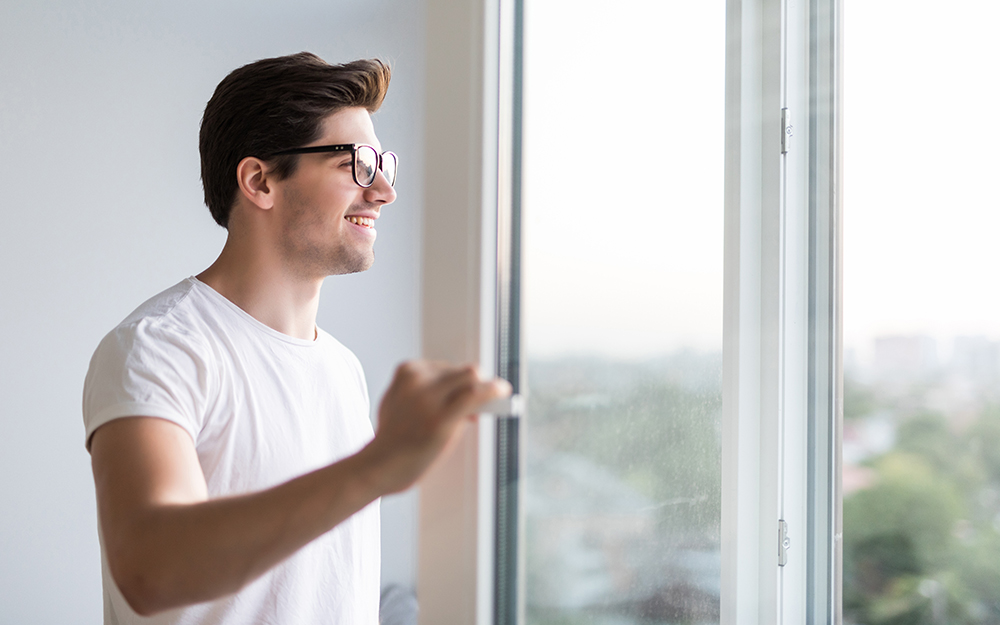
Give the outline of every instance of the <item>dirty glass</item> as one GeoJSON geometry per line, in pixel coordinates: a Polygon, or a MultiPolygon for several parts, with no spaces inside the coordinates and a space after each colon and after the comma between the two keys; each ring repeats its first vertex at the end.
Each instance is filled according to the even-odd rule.
{"type": "Polygon", "coordinates": [[[525,0],[523,75],[523,303],[528,406],[523,424],[524,604],[529,625],[581,624],[622,625],[719,622],[723,241],[724,89],[725,19],[723,2],[525,0]]]}

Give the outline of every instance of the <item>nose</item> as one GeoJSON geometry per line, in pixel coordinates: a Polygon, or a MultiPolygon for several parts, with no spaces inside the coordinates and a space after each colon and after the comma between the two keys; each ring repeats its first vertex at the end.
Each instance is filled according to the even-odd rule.
{"type": "Polygon", "coordinates": [[[393,187],[388,181],[381,171],[377,171],[374,181],[371,186],[366,189],[364,194],[366,201],[379,204],[390,204],[395,201],[397,195],[393,187]]]}

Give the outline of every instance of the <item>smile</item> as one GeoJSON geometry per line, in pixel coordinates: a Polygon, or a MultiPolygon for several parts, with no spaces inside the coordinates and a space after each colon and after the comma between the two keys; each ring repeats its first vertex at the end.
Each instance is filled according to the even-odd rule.
{"type": "Polygon", "coordinates": [[[346,219],[352,223],[361,226],[369,228],[374,228],[375,219],[369,217],[353,216],[345,216],[345,220],[346,219]]]}

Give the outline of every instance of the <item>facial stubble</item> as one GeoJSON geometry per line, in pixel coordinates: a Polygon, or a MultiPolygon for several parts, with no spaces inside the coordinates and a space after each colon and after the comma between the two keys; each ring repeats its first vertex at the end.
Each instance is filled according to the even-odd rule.
{"type": "MultiPolygon", "coordinates": [[[[347,239],[350,235],[349,225],[342,215],[338,218],[346,222],[338,226],[330,241],[320,237],[320,233],[327,232],[331,217],[323,211],[312,206],[297,193],[288,195],[287,212],[282,239],[282,251],[290,266],[296,267],[297,273],[311,277],[356,273],[369,269],[375,260],[373,246],[350,245],[347,239]]],[[[371,207],[367,205],[351,205],[346,214],[352,214],[371,207]]]]}

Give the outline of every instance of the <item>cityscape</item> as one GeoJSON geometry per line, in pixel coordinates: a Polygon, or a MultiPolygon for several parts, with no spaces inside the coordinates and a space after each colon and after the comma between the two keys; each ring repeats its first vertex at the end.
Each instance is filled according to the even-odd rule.
{"type": "Polygon", "coordinates": [[[961,336],[943,340],[915,333],[875,338],[864,361],[851,349],[846,350],[843,449],[844,543],[844,625],[1000,624],[1000,342],[983,336],[961,336]]]}
{"type": "MultiPolygon", "coordinates": [[[[526,581],[527,622],[533,625],[705,625],[719,622],[720,572],[721,354],[683,351],[656,359],[623,361],[592,357],[534,360],[529,363],[530,404],[525,437],[526,581]]],[[[848,625],[1000,624],[1000,341],[970,335],[943,340],[918,334],[878,337],[862,350],[846,349],[843,450],[844,541],[844,623],[848,625]]]]}

